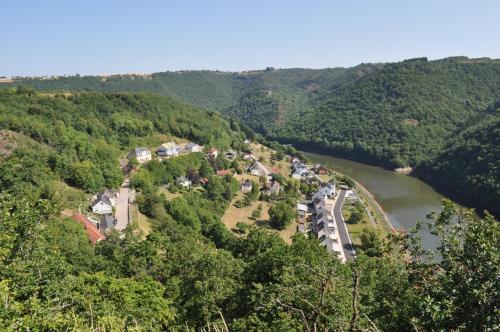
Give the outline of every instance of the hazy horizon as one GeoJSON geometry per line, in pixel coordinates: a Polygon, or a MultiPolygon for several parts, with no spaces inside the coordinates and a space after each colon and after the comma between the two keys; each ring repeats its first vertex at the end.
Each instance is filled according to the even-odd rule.
{"type": "Polygon", "coordinates": [[[362,0],[352,3],[319,0],[307,2],[274,1],[270,3],[263,1],[244,2],[223,0],[212,3],[200,1],[148,1],[141,3],[113,0],[102,2],[94,0],[70,3],[60,0],[43,3],[32,1],[0,3],[0,11],[5,15],[0,22],[0,28],[5,31],[0,59],[0,76],[105,75],[192,70],[216,70],[230,72],[260,70],[267,67],[284,68],[321,68],[352,67],[362,63],[381,63],[401,61],[410,58],[426,57],[432,60],[455,56],[500,58],[500,44],[495,42],[500,31],[500,21],[496,17],[500,10],[500,2],[487,0],[473,6],[465,0],[439,2],[428,0],[413,3],[385,0],[377,2],[362,0]]]}

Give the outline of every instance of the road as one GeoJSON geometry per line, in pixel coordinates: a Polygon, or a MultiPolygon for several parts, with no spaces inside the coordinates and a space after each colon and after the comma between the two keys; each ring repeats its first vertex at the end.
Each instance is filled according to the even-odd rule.
{"type": "Polygon", "coordinates": [[[346,193],[346,189],[341,189],[333,210],[334,210],[334,216],[337,226],[341,243],[343,248],[346,259],[351,259],[351,260],[355,258],[355,251],[353,247],[352,242],[345,223],[344,219],[342,215],[342,208],[346,193]]]}
{"type": "Polygon", "coordinates": [[[115,215],[117,222],[115,228],[119,230],[124,230],[129,223],[129,198],[130,194],[129,183],[129,179],[127,178],[120,188],[120,193],[117,199],[115,215]]]}

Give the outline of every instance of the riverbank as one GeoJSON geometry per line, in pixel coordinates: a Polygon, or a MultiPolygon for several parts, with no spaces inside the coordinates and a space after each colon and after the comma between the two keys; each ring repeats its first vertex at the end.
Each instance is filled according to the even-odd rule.
{"type": "Polygon", "coordinates": [[[292,145],[307,155],[308,153],[325,155],[330,156],[381,168],[385,170],[415,178],[425,183],[430,186],[441,195],[450,199],[461,206],[473,209],[479,216],[484,216],[484,210],[488,210],[488,212],[494,215],[497,219],[500,218],[500,209],[495,207],[487,206],[478,198],[467,196],[461,191],[449,184],[442,181],[433,173],[429,169],[422,165],[415,167],[398,167],[392,163],[382,160],[370,158],[362,154],[334,151],[311,145],[302,143],[297,143],[292,145]]]}
{"type": "MultiPolygon", "coordinates": [[[[318,154],[306,152],[305,156],[315,163],[319,163],[334,170],[339,174],[344,174],[355,180],[358,185],[359,191],[372,208],[374,213],[378,213],[379,226],[387,231],[393,228],[408,230],[414,227],[418,221],[424,221],[429,213],[433,211],[437,212],[441,211],[441,202],[445,197],[428,184],[413,176],[404,175],[384,168],[365,164],[346,159],[333,157],[330,155],[318,154]]],[[[434,247],[434,239],[424,228],[423,233],[425,247],[434,247]]]]}
{"type": "Polygon", "coordinates": [[[359,182],[357,180],[350,178],[355,182],[358,189],[359,193],[362,197],[367,203],[368,209],[367,213],[374,213],[371,215],[375,217],[375,222],[379,223],[381,219],[383,220],[382,227],[386,227],[388,231],[395,229],[394,228],[389,219],[381,206],[372,193],[359,182]]]}
{"type": "MultiPolygon", "coordinates": [[[[355,245],[360,245],[360,237],[364,228],[373,228],[380,236],[385,236],[394,229],[394,228],[383,209],[372,193],[358,181],[354,179],[350,176],[342,173],[335,169],[331,169],[337,178],[347,177],[352,180],[355,185],[355,189],[362,202],[366,209],[367,218],[364,222],[356,224],[346,224],[355,245]]],[[[343,206],[342,210],[346,221],[351,212],[343,206]]],[[[320,176],[322,180],[324,179],[320,176]]]]}

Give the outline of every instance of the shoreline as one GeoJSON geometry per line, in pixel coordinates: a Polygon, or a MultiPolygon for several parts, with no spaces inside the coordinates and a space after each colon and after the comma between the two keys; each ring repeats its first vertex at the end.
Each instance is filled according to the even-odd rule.
{"type": "Polygon", "coordinates": [[[474,210],[477,215],[484,216],[485,209],[496,218],[500,218],[500,210],[496,210],[490,207],[486,207],[480,200],[465,196],[454,188],[447,184],[442,182],[433,174],[422,169],[422,167],[403,167],[395,168],[395,166],[383,161],[370,159],[365,157],[348,153],[344,153],[306,144],[300,144],[296,143],[291,145],[304,154],[310,153],[339,158],[367,165],[381,168],[385,170],[415,178],[423,182],[431,187],[437,192],[460,206],[474,210]]]}
{"type": "MultiPolygon", "coordinates": [[[[352,178],[353,177],[348,177],[351,178],[356,184],[356,185],[364,195],[362,196],[365,196],[369,198],[373,204],[369,205],[374,205],[379,212],[383,217],[384,220],[386,224],[389,228],[390,230],[394,230],[395,228],[390,221],[385,212],[379,203],[371,192],[358,181],[357,180],[352,178]]],[[[345,175],[341,173],[336,171],[339,174],[345,175]]]]}
{"type": "MultiPolygon", "coordinates": [[[[339,171],[334,167],[330,167],[323,165],[324,166],[331,170],[336,174],[347,177],[353,180],[357,187],[360,195],[364,198],[368,207],[372,210],[375,215],[375,217],[380,216],[383,220],[384,225],[380,226],[389,231],[395,230],[395,228],[390,221],[382,207],[373,194],[364,186],[357,180],[339,171]]],[[[402,174],[409,170],[405,169],[400,173],[402,174]]],[[[395,170],[392,171],[396,172],[395,170]]]]}

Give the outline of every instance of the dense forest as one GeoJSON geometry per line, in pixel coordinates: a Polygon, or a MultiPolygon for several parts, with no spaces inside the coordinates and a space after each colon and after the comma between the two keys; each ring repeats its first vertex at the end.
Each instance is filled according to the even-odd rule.
{"type": "Polygon", "coordinates": [[[447,184],[466,197],[472,197],[480,207],[487,208],[493,213],[500,216],[500,208],[498,204],[500,196],[500,101],[497,101],[469,123],[462,129],[458,130],[447,142],[444,148],[436,158],[423,165],[419,171],[423,173],[424,177],[429,174],[433,176],[431,181],[437,181],[443,184],[447,184]]]}
{"type": "Polygon", "coordinates": [[[0,86],[13,87],[20,85],[26,85],[42,91],[71,91],[136,92],[146,91],[170,96],[193,105],[207,109],[220,111],[237,105],[249,95],[263,91],[287,105],[286,109],[292,113],[297,112],[303,107],[308,107],[308,101],[341,85],[351,82],[381,66],[381,65],[364,64],[351,68],[336,68],[316,70],[310,69],[294,69],[276,70],[271,68],[261,71],[252,71],[236,73],[213,71],[185,71],[156,73],[145,75],[82,76],[57,77],[56,79],[36,78],[19,78],[11,83],[4,83],[0,86]]]}
{"type": "Polygon", "coordinates": [[[35,92],[29,89],[20,88],[0,91],[0,150],[1,154],[0,171],[0,184],[2,190],[22,196],[65,199],[75,196],[75,203],[80,195],[71,188],[81,189],[86,192],[95,192],[105,187],[116,188],[124,181],[119,159],[124,158],[134,147],[146,144],[160,144],[166,139],[173,137],[185,138],[206,146],[241,148],[245,136],[237,123],[225,121],[218,113],[207,113],[165,97],[151,94],[137,93],[110,94],[96,93],[52,94],[35,92]]]}
{"type": "Polygon", "coordinates": [[[202,111],[165,97],[142,93],[43,93],[24,88],[0,91],[0,330],[52,331],[56,330],[101,331],[403,331],[421,330],[494,331],[500,327],[498,312],[500,231],[498,222],[489,215],[479,220],[469,211],[459,211],[451,202],[444,202],[442,213],[429,215],[429,226],[441,241],[438,249],[423,251],[418,234],[420,226],[410,233],[393,232],[385,241],[377,258],[360,253],[356,261],[344,264],[313,239],[297,233],[290,245],[268,229],[255,227],[244,236],[236,236],[225,228],[220,217],[238,189],[238,183],[232,176],[214,177],[214,168],[237,167],[217,160],[210,166],[199,152],[162,162],[152,161],[131,177],[131,185],[139,191],[138,206],[155,224],[148,236],[129,228],[122,234],[113,232],[93,247],[81,225],[63,216],[65,208],[75,210],[88,202],[89,193],[121,184],[123,177],[119,161],[134,146],[158,144],[173,137],[185,138],[206,146],[244,150],[244,139],[254,135],[249,129],[214,112],[202,111]],[[210,180],[203,190],[192,191],[170,200],[156,190],[186,171],[210,180]]]}
{"type": "Polygon", "coordinates": [[[300,119],[292,119],[284,126],[276,130],[278,136],[299,142],[316,144],[327,149],[395,166],[417,166],[424,160],[433,157],[443,146],[447,138],[453,135],[455,131],[480,113],[500,96],[500,62],[481,60],[474,61],[464,58],[455,58],[433,61],[422,58],[386,65],[381,69],[333,92],[313,111],[302,114],[300,119]]]}
{"type": "MultiPolygon", "coordinates": [[[[421,58],[386,64],[363,64],[355,67],[314,70],[308,69],[273,69],[236,73],[209,71],[166,72],[147,75],[119,75],[107,77],[85,76],[60,77],[56,79],[42,79],[26,78],[3,84],[5,86],[22,84],[48,91],[96,90],[109,92],[124,91],[149,91],[172,96],[194,105],[235,117],[270,139],[295,144],[300,148],[326,151],[341,156],[393,168],[411,166],[424,178],[439,179],[433,182],[459,193],[481,191],[482,183],[493,182],[490,188],[498,187],[499,177],[493,178],[484,167],[469,167],[466,173],[457,168],[452,181],[439,181],[440,169],[449,153],[443,153],[445,148],[453,143],[454,137],[476,119],[482,117],[486,108],[500,98],[500,61],[483,58],[452,57],[433,61],[421,58]],[[463,183],[449,186],[457,180],[463,183]]],[[[500,198],[494,190],[488,190],[481,203],[469,201],[479,207],[495,211],[495,204],[500,198]]],[[[485,144],[492,147],[496,144],[485,144]]]]}

